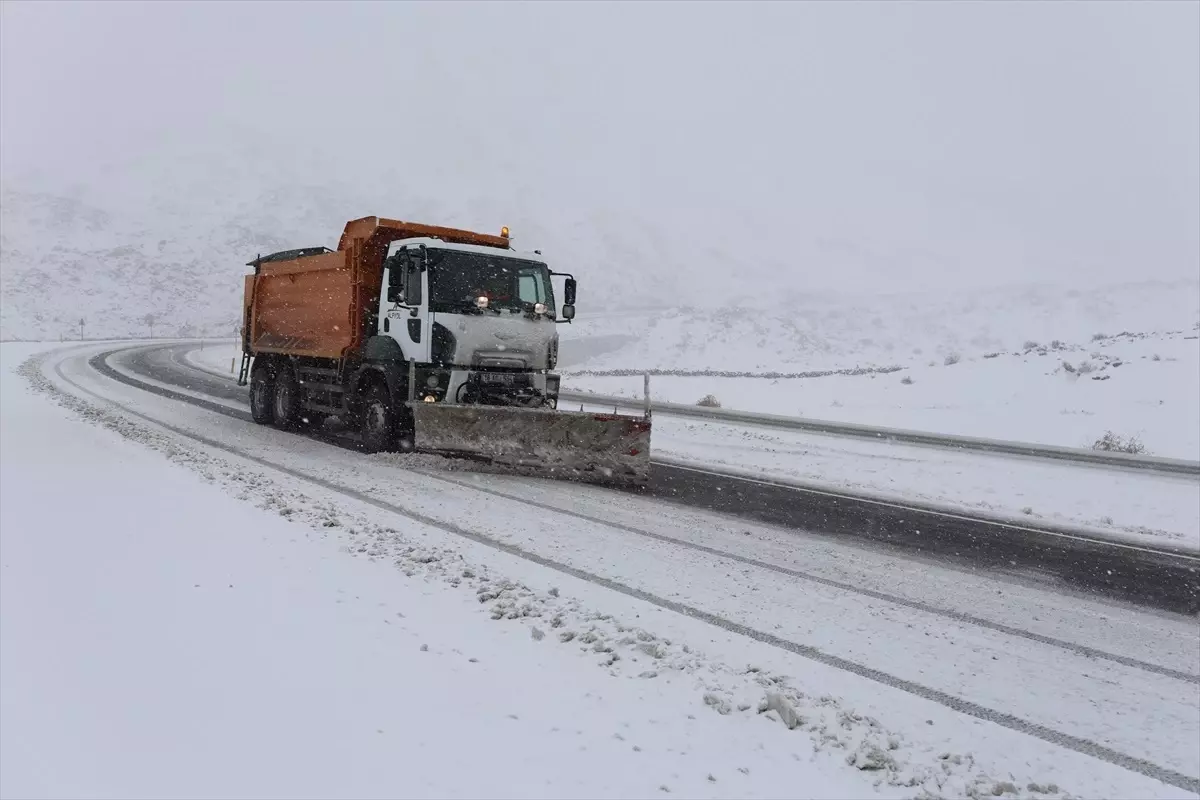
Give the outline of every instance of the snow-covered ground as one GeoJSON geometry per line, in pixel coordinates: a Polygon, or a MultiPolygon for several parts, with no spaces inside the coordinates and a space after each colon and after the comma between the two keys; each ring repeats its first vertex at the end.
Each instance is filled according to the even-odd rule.
{"type": "MultiPolygon", "coordinates": [[[[1084,286],[1032,285],[887,291],[895,282],[864,281],[862,291],[835,293],[811,284],[823,261],[806,270],[773,270],[753,258],[694,251],[697,243],[622,212],[582,214],[554,203],[524,218],[503,220],[520,233],[520,246],[544,246],[551,264],[566,263],[582,280],[577,323],[562,326],[562,365],[570,386],[607,393],[640,392],[640,382],[604,374],[647,369],[704,373],[698,377],[660,377],[653,384],[658,396],[689,403],[713,393],[726,407],[1077,446],[1088,446],[1107,432],[1140,437],[1151,453],[1200,458],[1200,355],[1195,338],[1200,320],[1200,283],[1193,279],[1084,286]],[[903,369],[900,373],[796,379],[718,378],[712,373],[801,373],[874,368],[903,369]],[[712,262],[737,263],[744,291],[714,293],[707,281],[694,279],[712,262]],[[753,268],[771,272],[760,285],[742,273],[753,268]],[[1063,364],[1097,368],[1083,377],[1063,364]],[[1126,331],[1147,335],[1092,341],[1126,331]]],[[[50,193],[7,182],[0,203],[1,338],[52,338],[77,334],[82,317],[85,336],[234,335],[239,325],[245,263],[256,254],[303,245],[336,244],[348,208],[404,207],[400,215],[483,228],[501,212],[492,202],[448,203],[429,197],[396,198],[395,187],[410,181],[383,180],[379,186],[333,180],[317,186],[279,184],[277,173],[293,164],[273,149],[244,143],[225,151],[146,155],[146,163],[106,169],[103,192],[50,193]],[[288,197],[292,216],[279,216],[277,197],[288,197]]]]}
{"type": "Polygon", "coordinates": [[[0,690],[3,795],[588,796],[968,796],[1197,797],[1195,793],[1137,773],[1149,771],[1177,784],[1200,783],[1196,630],[1191,621],[945,567],[919,558],[802,535],[624,497],[617,503],[600,489],[432,470],[420,457],[366,457],[140,392],[97,376],[82,357],[101,348],[63,352],[13,375],[33,347],[7,344],[1,348],[2,608],[0,690]],[[787,575],[738,561],[739,554],[788,567],[787,575]],[[935,687],[958,699],[936,701],[913,684],[935,687]]]}
{"type": "MultiPolygon", "coordinates": [[[[1200,551],[1200,481],[1189,477],[1113,470],[1003,455],[959,451],[712,422],[658,414],[651,442],[656,456],[698,465],[709,465],[769,478],[798,481],[842,491],[866,492],[897,500],[919,500],[969,512],[983,511],[1034,524],[1041,520],[1084,526],[1099,533],[1133,540],[1187,545],[1200,551]]],[[[240,356],[235,345],[211,343],[185,354],[186,361],[226,377],[234,373],[240,356]]],[[[873,380],[861,377],[844,379],[869,383],[898,380],[890,375],[873,380]]],[[[1126,368],[1110,368],[1098,374],[1115,374],[1126,368]]],[[[1195,346],[1195,341],[1181,341],[1182,347],[1195,346]]],[[[962,363],[946,370],[971,367],[962,363]]]]}
{"type": "MultiPolygon", "coordinates": [[[[1095,341],[1052,344],[965,357],[951,364],[944,357],[889,373],[792,378],[769,378],[657,375],[651,381],[652,396],[659,399],[692,404],[711,394],[727,408],[838,421],[1087,448],[1108,431],[1139,438],[1150,454],[1200,460],[1200,333],[1194,328],[1188,331],[1113,336],[1095,341]]],[[[641,398],[642,378],[571,373],[568,367],[567,384],[572,389],[641,398]]]]}
{"type": "MultiPolygon", "coordinates": [[[[618,680],[576,653],[538,637],[535,630],[557,637],[548,619],[539,628],[491,624],[475,594],[427,577],[405,577],[388,560],[356,559],[338,549],[333,509],[320,521],[269,503],[268,480],[240,472],[259,508],[232,495],[227,477],[201,476],[51,403],[12,372],[30,349],[5,345],[0,470],[3,543],[0,749],[4,797],[120,796],[459,797],[625,797],[677,792],[686,796],[874,796],[869,774],[848,768],[830,753],[814,756],[762,719],[704,713],[687,681],[618,680]]],[[[420,537],[415,523],[395,535],[420,537]]]]}
{"type": "Polygon", "coordinates": [[[947,356],[978,357],[988,353],[1024,350],[1027,341],[1047,346],[1056,340],[1086,348],[1095,334],[1112,335],[1122,332],[1191,331],[1200,321],[1200,279],[1175,281],[1148,281],[1083,288],[1048,285],[1000,286],[984,290],[949,289],[888,295],[868,288],[851,293],[831,294],[786,287],[747,304],[728,303],[717,308],[681,307],[676,303],[660,302],[654,310],[591,309],[582,298],[576,323],[563,329],[563,338],[623,337],[622,345],[589,355],[583,363],[569,366],[600,370],[643,369],[750,372],[805,372],[819,370],[942,364],[947,356]]]}

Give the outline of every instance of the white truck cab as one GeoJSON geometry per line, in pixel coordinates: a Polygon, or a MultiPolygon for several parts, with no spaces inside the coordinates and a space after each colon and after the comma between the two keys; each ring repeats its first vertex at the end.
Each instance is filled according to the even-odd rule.
{"type": "Polygon", "coordinates": [[[394,241],[386,253],[378,313],[378,335],[395,341],[404,358],[423,376],[414,390],[414,399],[436,402],[556,408],[559,384],[556,368],[559,338],[556,325],[574,318],[575,280],[566,274],[565,303],[559,315],[550,270],[539,254],[423,238],[394,241]]]}

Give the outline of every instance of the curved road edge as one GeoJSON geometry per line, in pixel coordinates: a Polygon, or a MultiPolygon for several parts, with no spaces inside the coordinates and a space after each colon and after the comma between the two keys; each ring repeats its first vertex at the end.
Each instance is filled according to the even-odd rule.
{"type": "MultiPolygon", "coordinates": [[[[1075,590],[1111,595],[1131,602],[1189,614],[1200,613],[1200,556],[1186,548],[1133,545],[1125,541],[1110,541],[1082,531],[1020,525],[941,509],[728,474],[706,468],[656,461],[647,494],[666,502],[722,513],[786,528],[871,539],[901,548],[953,560],[972,568],[1048,573],[1075,590]]],[[[112,348],[90,358],[90,366],[107,377],[133,387],[246,421],[250,414],[155,384],[170,385],[245,405],[245,389],[211,371],[188,366],[205,380],[200,388],[180,374],[149,361],[148,354],[161,349],[186,350],[196,343],[112,348]],[[128,370],[149,380],[139,380],[113,367],[108,360],[119,353],[129,354],[128,370]]],[[[354,447],[353,443],[322,436],[335,445],[354,447]]]]}

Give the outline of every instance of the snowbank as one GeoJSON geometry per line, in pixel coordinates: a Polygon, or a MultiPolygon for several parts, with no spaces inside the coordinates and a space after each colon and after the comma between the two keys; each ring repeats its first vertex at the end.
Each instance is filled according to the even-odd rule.
{"type": "Polygon", "coordinates": [[[389,565],[339,554],[330,533],[342,524],[329,515],[321,528],[291,521],[287,507],[256,507],[230,496],[229,491],[34,396],[10,370],[24,353],[5,345],[2,428],[3,536],[0,748],[4,797],[107,796],[479,797],[748,796],[874,796],[869,777],[831,757],[794,756],[798,743],[761,719],[700,713],[691,691],[682,683],[616,680],[567,648],[555,647],[527,629],[498,627],[479,611],[479,599],[445,584],[401,576],[389,565]]]}
{"type": "MultiPolygon", "coordinates": [[[[1194,328],[1188,331],[1112,336],[1096,341],[1042,343],[1038,346],[954,358],[952,354],[885,374],[838,375],[804,378],[768,378],[655,375],[650,390],[656,399],[692,404],[711,393],[727,408],[828,420],[1075,447],[1089,447],[1107,431],[1139,438],[1150,454],[1200,460],[1200,337],[1194,328]]],[[[568,372],[565,382],[573,389],[640,398],[643,390],[641,376],[620,377],[568,372]]]]}
{"type": "MultiPolygon", "coordinates": [[[[9,372],[3,385],[4,489],[4,550],[0,744],[7,765],[0,794],[408,796],[637,796],[680,791],[689,796],[1064,796],[1194,796],[1094,757],[958,711],[819,659],[811,659],[450,532],[439,513],[559,558],[625,535],[554,514],[523,519],[487,490],[456,489],[444,479],[256,427],[112,383],[86,367],[90,350],[21,371],[44,393],[32,398],[9,372]],[[336,489],[345,482],[422,510],[392,512],[336,489]],[[185,430],[199,423],[212,446],[189,441],[185,430]],[[46,405],[54,397],[95,428],[46,405]],[[432,480],[430,497],[403,488],[432,480]],[[57,503],[65,489],[81,502],[57,503]],[[497,529],[486,508],[503,515],[497,529]],[[117,412],[101,396],[129,407],[117,412]],[[180,427],[166,432],[150,419],[180,427]]],[[[902,667],[868,628],[893,625],[906,641],[903,660],[952,646],[971,664],[1003,651],[1003,671],[1035,669],[1052,650],[1100,678],[1063,666],[1064,679],[1087,687],[1057,692],[1050,725],[1086,730],[1105,718],[1089,689],[1107,697],[1105,676],[1121,671],[1120,691],[1136,690],[1151,709],[1116,737],[1139,753],[1183,728],[1140,727],[1186,713],[1161,680],[1025,639],[993,652],[998,631],[944,618],[911,619],[912,609],[816,583],[804,590],[791,578],[749,571],[644,539],[636,547],[616,542],[602,559],[585,549],[581,560],[625,583],[666,576],[684,604],[723,573],[735,591],[722,593],[732,619],[744,619],[743,600],[774,614],[779,635],[854,640],[856,657],[902,667]],[[801,597],[848,592],[837,618],[791,612],[773,596],[784,587],[801,597]],[[776,587],[762,598],[752,584],[768,579],[776,587]]],[[[1151,659],[1192,633],[1169,620],[1111,607],[1098,615],[1089,600],[1011,586],[983,592],[975,606],[1036,607],[1031,626],[1061,614],[1080,615],[1085,639],[1133,630],[1151,659]]],[[[876,577],[899,587],[981,590],[970,576],[855,548],[856,556],[832,556],[836,572],[882,558],[876,577]]],[[[1029,705],[1029,685],[987,679],[981,700],[1029,705]]],[[[1170,763],[1191,764],[1188,734],[1168,747],[1170,763]]],[[[794,552],[815,568],[832,542],[794,552]]],[[[736,525],[724,532],[744,545],[758,540],[736,525]]],[[[933,672],[965,669],[943,654],[933,672]]],[[[672,524],[693,528],[699,516],[688,511],[672,524]]],[[[3,366],[12,369],[18,348],[3,347],[3,366]]],[[[539,485],[516,482],[512,489],[541,493],[539,485]]],[[[1168,662],[1195,660],[1186,646],[1168,662]]],[[[796,549],[793,533],[777,546],[796,549]]]]}

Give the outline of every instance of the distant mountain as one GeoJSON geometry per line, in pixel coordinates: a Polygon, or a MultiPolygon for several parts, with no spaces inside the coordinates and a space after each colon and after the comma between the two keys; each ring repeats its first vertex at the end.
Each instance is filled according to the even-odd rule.
{"type": "Polygon", "coordinates": [[[335,246],[346,220],[372,214],[498,232],[502,225],[510,226],[518,249],[540,249],[556,268],[575,273],[581,284],[580,304],[589,307],[654,308],[664,299],[677,303],[682,265],[672,261],[653,225],[609,209],[578,210],[524,201],[508,203],[469,197],[458,202],[405,190],[406,183],[381,177],[369,186],[335,178],[309,182],[283,178],[263,153],[231,152],[226,159],[199,157],[100,170],[79,186],[39,192],[7,179],[0,197],[0,332],[6,338],[54,338],[77,329],[82,316],[89,336],[117,336],[148,333],[147,314],[157,318],[156,333],[231,335],[238,321],[245,263],[260,253],[311,245],[335,246]]]}
{"type": "Polygon", "coordinates": [[[277,232],[258,231],[234,224],[199,230],[179,226],[152,228],[70,197],[5,190],[0,198],[4,215],[0,227],[0,290],[4,299],[0,314],[0,332],[6,338],[52,338],[78,331],[79,318],[83,318],[88,336],[116,336],[149,334],[148,314],[155,319],[155,333],[173,335],[232,335],[239,313],[240,275],[248,253],[284,248],[290,240],[277,232]]]}
{"type": "Polygon", "coordinates": [[[155,334],[232,337],[239,323],[244,264],[259,253],[310,245],[335,246],[345,221],[371,213],[487,231],[510,225],[518,249],[541,249],[554,268],[574,273],[580,281],[580,319],[563,337],[608,336],[611,346],[593,358],[598,367],[758,368],[917,360],[948,349],[973,350],[1019,346],[1024,339],[1077,338],[1098,331],[1184,328],[1197,322],[1200,286],[1195,280],[1126,285],[956,290],[946,276],[959,268],[936,254],[886,247],[867,232],[852,241],[751,218],[706,219],[684,201],[649,218],[618,198],[591,196],[586,187],[575,187],[569,200],[522,182],[515,169],[498,163],[495,174],[462,176],[451,163],[416,162],[402,174],[373,165],[355,174],[316,153],[286,152],[246,140],[197,150],[142,153],[134,161],[98,166],[69,186],[47,186],[33,175],[6,176],[0,199],[0,337],[52,339],[76,333],[82,317],[88,336],[125,336],[155,334]]]}
{"type": "Polygon", "coordinates": [[[1096,335],[1181,331],[1196,335],[1200,320],[1200,281],[1179,280],[1084,288],[1036,286],[877,295],[793,294],[785,304],[768,307],[734,306],[722,309],[674,308],[651,314],[640,312],[582,315],[573,336],[587,336],[606,346],[571,348],[591,357],[572,361],[569,368],[594,370],[797,371],[935,364],[955,355],[965,357],[1025,349],[1027,342],[1049,347],[1054,340],[1085,345],[1096,335]]]}

